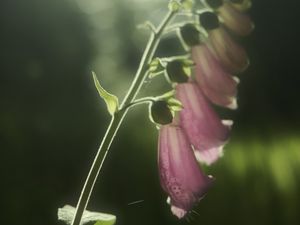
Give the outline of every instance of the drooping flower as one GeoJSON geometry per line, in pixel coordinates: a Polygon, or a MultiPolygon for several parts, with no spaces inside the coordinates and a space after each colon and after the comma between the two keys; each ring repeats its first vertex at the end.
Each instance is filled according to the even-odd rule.
{"type": "MultiPolygon", "coordinates": [[[[195,26],[191,24],[187,24],[181,28],[181,37],[186,44],[190,46],[192,59],[194,63],[195,73],[195,78],[199,86],[208,99],[215,104],[226,107],[232,109],[236,109],[237,107],[236,99],[237,89],[237,85],[239,82],[238,78],[233,76],[226,71],[207,44],[200,40],[200,33],[195,26]]],[[[182,83],[176,80],[173,82],[182,83]]]]}
{"type": "Polygon", "coordinates": [[[213,178],[204,174],[201,170],[197,162],[190,144],[183,130],[178,126],[171,124],[162,126],[161,127],[159,133],[159,147],[158,161],[161,185],[165,192],[167,192],[169,196],[169,202],[171,205],[171,212],[179,218],[184,217],[188,211],[190,211],[193,207],[205,194],[213,182],[213,178]]]}
{"type": "Polygon", "coordinates": [[[252,22],[252,21],[248,15],[235,8],[233,4],[229,2],[222,0],[205,0],[205,1],[210,7],[216,11],[221,18],[224,25],[229,29],[238,35],[243,36],[249,35],[254,28],[254,24],[252,22]]]}
{"type": "Polygon", "coordinates": [[[211,52],[207,45],[202,44],[192,47],[192,58],[195,63],[195,78],[198,84],[203,92],[209,100],[215,104],[226,107],[232,109],[236,109],[237,107],[236,97],[237,91],[237,84],[239,83],[239,79],[226,72],[220,63],[211,52]]]}
{"type": "Polygon", "coordinates": [[[200,23],[205,30],[207,31],[209,44],[211,45],[217,58],[221,62],[225,69],[233,73],[238,73],[244,71],[248,67],[249,63],[247,54],[243,48],[233,40],[231,36],[227,32],[220,24],[218,18],[214,13],[209,12],[205,12],[200,14],[200,23]]]}
{"type": "Polygon", "coordinates": [[[183,129],[187,135],[189,142],[193,145],[196,158],[201,162],[203,162],[209,165],[216,161],[223,154],[223,147],[226,143],[229,137],[229,131],[233,121],[225,120],[221,120],[211,106],[196,83],[192,82],[184,83],[176,85],[176,98],[181,101],[183,108],[179,113],[179,124],[183,129]]]}

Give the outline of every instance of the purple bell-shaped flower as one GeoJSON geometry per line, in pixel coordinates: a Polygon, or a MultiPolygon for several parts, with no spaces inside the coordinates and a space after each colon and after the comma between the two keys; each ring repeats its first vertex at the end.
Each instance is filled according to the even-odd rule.
{"type": "Polygon", "coordinates": [[[193,145],[196,158],[201,162],[203,162],[209,165],[216,161],[223,154],[223,147],[228,140],[232,121],[228,120],[221,120],[211,106],[196,83],[191,82],[189,83],[183,83],[176,86],[176,98],[181,101],[183,108],[179,114],[179,123],[187,135],[189,142],[193,145]]]}
{"type": "Polygon", "coordinates": [[[198,164],[190,144],[183,130],[178,126],[172,124],[161,126],[159,133],[159,143],[158,147],[159,151],[158,158],[159,171],[161,184],[163,188],[169,195],[168,201],[171,206],[171,212],[179,218],[184,217],[188,211],[190,211],[203,197],[211,185],[214,179],[210,176],[205,175],[201,170],[198,164]]]}

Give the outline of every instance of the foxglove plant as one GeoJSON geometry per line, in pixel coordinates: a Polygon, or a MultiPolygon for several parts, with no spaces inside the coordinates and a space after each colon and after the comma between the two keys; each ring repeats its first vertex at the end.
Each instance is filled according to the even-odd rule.
{"type": "Polygon", "coordinates": [[[211,166],[223,153],[223,146],[228,142],[232,120],[222,120],[213,109],[213,104],[232,109],[237,109],[236,99],[238,79],[231,74],[243,71],[248,65],[248,58],[244,49],[236,43],[226,28],[239,35],[243,36],[251,32],[253,26],[251,21],[245,12],[251,5],[251,0],[205,0],[203,6],[198,10],[194,7],[192,0],[169,0],[169,11],[157,28],[149,22],[144,24],[151,30],[151,34],[133,81],[125,97],[120,105],[116,96],[106,91],[100,84],[95,74],[93,73],[95,84],[100,96],[104,99],[111,117],[111,122],[102,141],[82,190],[76,209],[66,206],[58,211],[59,219],[73,225],[78,225],[90,222],[102,221],[111,224],[115,223],[115,217],[111,215],[87,211],[86,209],[96,181],[111,144],[123,120],[130,108],[136,105],[145,103],[149,105],[149,117],[159,130],[158,159],[158,167],[162,189],[168,194],[168,202],[171,206],[172,213],[179,218],[183,218],[204,196],[213,182],[214,178],[204,173],[200,166],[201,162],[211,166]],[[174,56],[166,58],[153,58],[160,41],[166,33],[177,30],[183,45],[189,54],[181,56],[174,56]],[[173,90],[159,96],[149,96],[141,98],[136,98],[146,78],[150,79],[165,73],[166,80],[170,83],[173,90]],[[179,14],[187,15],[187,20],[182,23],[170,23],[179,14]]]}

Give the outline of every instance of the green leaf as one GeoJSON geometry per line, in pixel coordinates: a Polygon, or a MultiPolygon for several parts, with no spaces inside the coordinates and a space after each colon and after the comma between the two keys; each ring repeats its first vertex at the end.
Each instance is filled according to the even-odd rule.
{"type": "Polygon", "coordinates": [[[92,72],[95,85],[101,98],[104,99],[105,103],[106,103],[108,112],[113,116],[114,114],[118,109],[119,105],[118,98],[114,95],[111,94],[104,89],[100,84],[100,83],[97,78],[95,73],[93,72],[92,72]]]}
{"type": "MultiPolygon", "coordinates": [[[[85,210],[82,217],[81,222],[80,224],[83,225],[89,223],[94,223],[94,225],[111,225],[115,224],[116,220],[116,216],[114,215],[103,213],[97,212],[93,212],[86,210],[85,210]]],[[[64,221],[67,224],[71,224],[75,213],[75,208],[69,205],[65,205],[63,208],[59,208],[58,211],[58,220],[64,221]]]]}

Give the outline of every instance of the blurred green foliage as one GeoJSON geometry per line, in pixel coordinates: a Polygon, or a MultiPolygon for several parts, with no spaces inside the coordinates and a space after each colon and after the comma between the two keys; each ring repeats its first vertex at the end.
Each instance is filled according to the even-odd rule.
{"type": "MultiPolygon", "coordinates": [[[[0,172],[1,179],[0,206],[1,224],[45,225],[59,224],[56,217],[57,208],[67,204],[75,205],[88,169],[108,123],[109,116],[93,84],[91,69],[97,73],[101,84],[122,99],[132,79],[147,39],[149,31],[136,29],[137,25],[148,19],[157,25],[166,9],[167,0],[1,0],[0,5],[0,142],[1,155],[0,172]]],[[[191,215],[186,220],[178,221],[171,213],[166,202],[166,196],[160,188],[156,162],[156,128],[149,122],[146,107],[140,106],[132,110],[125,120],[106,162],[89,207],[92,211],[108,212],[117,215],[118,224],[141,224],[145,225],[162,224],[245,225],[249,224],[266,225],[296,225],[300,219],[299,210],[300,137],[299,132],[299,69],[297,56],[299,52],[297,26],[299,22],[297,8],[287,0],[283,10],[281,1],[255,1],[250,13],[256,25],[254,33],[242,42],[250,54],[251,66],[241,77],[239,92],[239,110],[235,112],[221,112],[224,117],[234,119],[235,123],[231,140],[221,161],[206,170],[217,178],[215,185],[191,215]],[[129,204],[138,200],[144,200],[135,204],[129,204]]],[[[166,56],[184,53],[175,37],[169,36],[161,42],[157,56],[166,56]]],[[[170,89],[159,76],[151,85],[147,82],[140,95],[146,95],[153,92],[160,94],[170,89]]]]}

